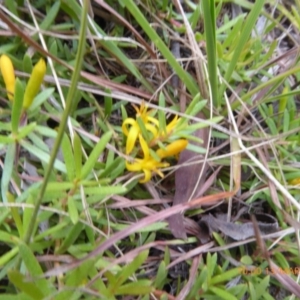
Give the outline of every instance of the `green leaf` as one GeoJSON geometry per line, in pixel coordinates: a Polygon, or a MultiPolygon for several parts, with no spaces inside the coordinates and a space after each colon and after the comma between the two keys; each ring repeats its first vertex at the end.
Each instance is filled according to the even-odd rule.
{"type": "Polygon", "coordinates": [[[35,128],[38,125],[34,122],[32,123],[31,123],[27,125],[20,128],[19,129],[19,133],[18,131],[17,138],[18,142],[29,135],[35,128]]]}
{"type": "Polygon", "coordinates": [[[170,263],[170,251],[169,247],[166,246],[165,249],[164,255],[164,259],[165,265],[171,264],[170,263]]]}
{"type": "Polygon", "coordinates": [[[268,285],[269,287],[270,276],[267,276],[263,278],[260,283],[255,285],[255,290],[257,299],[261,299],[263,294],[267,291],[268,285]]]}
{"type": "Polygon", "coordinates": [[[168,223],[166,222],[156,222],[150,225],[148,225],[139,230],[139,232],[154,232],[167,227],[168,223]]]}
{"type": "Polygon", "coordinates": [[[16,270],[12,270],[8,272],[8,277],[10,281],[14,284],[16,288],[30,296],[32,299],[37,300],[41,300],[45,297],[44,296],[42,292],[35,282],[30,281],[30,279],[26,277],[18,271],[16,270]]]}
{"type": "Polygon", "coordinates": [[[44,278],[39,277],[43,275],[43,271],[35,256],[32,251],[26,244],[22,243],[19,246],[20,255],[26,267],[28,272],[34,280],[34,282],[39,288],[43,293],[46,297],[48,295],[52,292],[51,291],[49,287],[50,282],[52,282],[44,278]]]}
{"type": "Polygon", "coordinates": [[[210,253],[208,253],[207,258],[207,264],[206,262],[208,273],[208,279],[210,283],[210,281],[212,276],[213,276],[215,268],[216,268],[217,264],[217,255],[215,252],[212,256],[210,253]]]}
{"type": "Polygon", "coordinates": [[[151,293],[155,289],[151,286],[150,285],[149,287],[150,283],[149,281],[144,281],[140,280],[138,281],[129,283],[119,287],[116,291],[115,294],[118,295],[146,295],[151,293]]]}
{"type": "MultiPolygon", "coordinates": [[[[17,295],[11,294],[6,294],[5,296],[5,300],[32,300],[32,297],[29,296],[24,293],[18,293],[17,295]]],[[[9,2],[13,2],[10,0],[9,0],[9,2]]]]}
{"type": "Polygon", "coordinates": [[[71,196],[69,196],[68,199],[68,212],[70,216],[70,218],[73,224],[76,224],[78,221],[79,217],[78,210],[76,206],[76,204],[74,198],[71,196]]]}
{"type": "Polygon", "coordinates": [[[0,143],[3,144],[10,144],[15,142],[15,139],[13,137],[9,136],[4,136],[0,135],[0,143]]]}
{"type": "Polygon", "coordinates": [[[66,282],[66,286],[71,287],[77,287],[83,284],[88,281],[89,276],[91,276],[92,270],[96,271],[95,266],[95,259],[89,259],[81,264],[79,267],[67,274],[66,282]]]}
{"type": "MultiPolygon", "coordinates": [[[[257,20],[257,19],[261,12],[264,5],[265,1],[261,0],[262,1],[255,1],[255,2],[247,18],[244,22],[244,25],[239,37],[240,37],[235,49],[234,53],[225,73],[223,82],[230,82],[230,79],[235,68],[238,62],[240,56],[249,38],[257,20]]],[[[225,83],[223,83],[220,90],[219,91],[219,97],[221,97],[225,91],[226,87],[225,83]]]]}
{"type": "Polygon", "coordinates": [[[45,30],[49,29],[49,27],[53,24],[55,24],[55,19],[59,11],[60,7],[60,1],[55,1],[53,5],[47,12],[43,21],[39,24],[40,29],[45,30]]]}
{"type": "Polygon", "coordinates": [[[162,261],[159,266],[158,270],[157,270],[154,282],[154,286],[158,289],[163,289],[164,285],[165,285],[168,274],[168,271],[166,269],[166,265],[164,261],[162,261]]]}
{"type": "Polygon", "coordinates": [[[81,177],[82,161],[82,150],[81,141],[79,135],[76,133],[74,133],[74,141],[73,139],[74,147],[73,145],[74,153],[74,162],[76,178],[80,178],[81,177]]]}
{"type": "Polygon", "coordinates": [[[54,93],[55,89],[53,88],[47,88],[40,92],[34,99],[31,105],[28,109],[27,112],[30,113],[41,107],[40,106],[45,102],[45,101],[49,99],[50,96],[54,93]]]}
{"type": "Polygon", "coordinates": [[[97,144],[92,151],[90,155],[82,168],[81,175],[81,179],[85,179],[90,173],[99,157],[105,148],[107,143],[108,143],[112,136],[113,132],[110,131],[105,133],[97,144]]]}
{"type": "Polygon", "coordinates": [[[23,58],[23,71],[29,74],[31,73],[33,68],[32,61],[29,55],[27,54],[25,54],[23,58]]]}
{"type": "Polygon", "coordinates": [[[275,258],[276,256],[276,261],[281,268],[284,269],[289,269],[290,267],[290,266],[287,260],[287,257],[280,252],[275,252],[277,253],[274,253],[275,258]]]}
{"type": "Polygon", "coordinates": [[[65,164],[68,178],[72,182],[75,178],[74,158],[72,147],[70,140],[67,134],[64,134],[61,145],[62,152],[64,159],[65,164]]]}
{"type": "Polygon", "coordinates": [[[7,267],[11,268],[9,266],[9,265],[12,261],[13,264],[13,258],[17,256],[19,253],[19,248],[20,247],[16,246],[15,247],[8,251],[0,257],[0,267],[3,267],[2,270],[2,272],[7,270],[4,269],[7,267]],[[6,266],[4,267],[2,266],[6,266]]]}
{"type": "Polygon", "coordinates": [[[124,105],[121,105],[121,109],[122,119],[123,121],[128,118],[127,110],[125,109],[124,105]]]}
{"type": "Polygon", "coordinates": [[[216,23],[215,4],[215,0],[206,0],[201,2],[203,6],[203,10],[204,26],[206,39],[206,49],[208,65],[208,72],[211,91],[213,103],[215,108],[219,109],[221,102],[218,96],[218,81],[217,58],[216,34],[216,23]]]}
{"type": "Polygon", "coordinates": [[[56,254],[60,254],[66,252],[69,247],[73,245],[76,240],[81,233],[85,225],[80,222],[79,222],[75,224],[69,232],[65,239],[61,245],[56,251],[56,254]]]}
{"type": "Polygon", "coordinates": [[[6,194],[7,194],[10,181],[12,177],[13,169],[14,165],[16,148],[16,144],[14,143],[7,146],[7,149],[5,157],[4,166],[2,171],[1,186],[1,190],[2,200],[5,204],[6,203],[8,202],[6,194]]]}
{"type": "Polygon", "coordinates": [[[207,150],[208,149],[202,148],[204,147],[197,146],[193,144],[189,143],[186,148],[188,150],[190,150],[196,153],[203,154],[205,154],[207,150]]]}
{"type": "Polygon", "coordinates": [[[284,110],[283,117],[283,127],[282,131],[285,132],[287,132],[289,130],[290,124],[290,115],[288,110],[286,110],[288,109],[284,110]]]}
{"type": "MultiPolygon", "coordinates": [[[[28,134],[28,138],[33,142],[33,144],[42,150],[47,152],[48,150],[49,152],[49,147],[47,143],[45,143],[41,136],[35,133],[36,132],[30,132],[32,133],[28,134]]],[[[51,139],[51,143],[53,140],[54,139],[51,139]]]]}
{"type": "Polygon", "coordinates": [[[256,290],[256,289],[252,283],[253,282],[248,282],[248,291],[250,295],[250,299],[253,300],[259,299],[258,297],[257,299],[256,290]]]}
{"type": "Polygon", "coordinates": [[[146,251],[143,251],[136,256],[132,262],[123,267],[122,271],[120,273],[117,277],[117,280],[116,285],[119,286],[127,280],[135,271],[139,269],[140,266],[144,263],[148,256],[149,252],[149,250],[144,250],[146,251]]]}
{"type": "Polygon", "coordinates": [[[287,94],[289,93],[289,87],[287,86],[285,86],[283,90],[280,98],[279,101],[278,113],[279,115],[283,113],[285,110],[287,106],[288,98],[287,94]]]}
{"type": "Polygon", "coordinates": [[[23,98],[24,94],[24,90],[23,85],[19,79],[17,77],[15,84],[15,91],[12,109],[12,115],[11,120],[12,132],[13,134],[17,134],[19,125],[20,119],[22,112],[23,98]]]}
{"type": "Polygon", "coordinates": [[[60,233],[65,231],[66,229],[67,231],[67,227],[70,223],[69,219],[66,218],[63,220],[58,224],[48,228],[49,229],[45,229],[43,232],[37,233],[38,234],[34,237],[34,241],[37,242],[38,242],[45,239],[45,238],[49,238],[49,236],[60,236],[60,233]]]}
{"type": "Polygon", "coordinates": [[[105,115],[107,117],[109,117],[110,116],[112,111],[113,101],[111,96],[108,96],[112,93],[111,92],[109,89],[105,89],[104,101],[105,115]]]}
{"type": "MultiPolygon", "coordinates": [[[[121,50],[116,44],[115,42],[110,41],[106,39],[97,40],[101,46],[106,49],[110,56],[114,57],[120,62],[142,83],[149,91],[153,92],[153,89],[146,79],[143,77],[134,64],[121,50]]],[[[71,0],[61,0],[61,6],[63,10],[67,10],[72,16],[80,21],[81,10],[82,10],[77,1],[71,0]]],[[[89,27],[92,33],[93,34],[100,35],[105,38],[106,34],[94,21],[94,25],[89,27]],[[96,28],[96,33],[95,31],[96,28]]]]}
{"type": "Polygon", "coordinates": [[[57,55],[58,49],[57,42],[55,39],[51,44],[49,48],[49,54],[50,52],[53,56],[57,56],[58,54],[57,55]]]}
{"type": "MultiPolygon", "coordinates": [[[[30,223],[32,219],[33,209],[33,208],[28,207],[24,207],[23,214],[23,223],[24,233],[26,233],[30,223]]],[[[30,193],[26,200],[26,204],[30,204],[34,205],[34,196],[31,194],[30,193]]]]}
{"type": "MultiPolygon", "coordinates": [[[[20,215],[20,208],[11,206],[13,207],[9,208],[11,209],[11,214],[15,223],[16,227],[17,227],[18,231],[20,237],[23,237],[23,226],[22,221],[20,215]]],[[[9,203],[16,203],[15,198],[11,193],[7,192],[7,198],[9,203]]]]}
{"type": "Polygon", "coordinates": [[[199,281],[201,288],[205,291],[207,291],[208,287],[208,272],[206,264],[202,269],[200,274],[199,277],[199,281]]]}
{"type": "MultiPolygon", "coordinates": [[[[216,295],[220,297],[220,299],[233,300],[238,300],[235,296],[225,290],[218,287],[214,287],[212,286],[208,288],[210,289],[209,290],[215,294],[216,295]]],[[[258,297],[257,299],[259,299],[258,297]]]]}
{"type": "Polygon", "coordinates": [[[241,256],[240,262],[246,265],[250,265],[253,264],[253,261],[251,257],[252,256],[246,255],[242,257],[241,256]]]}
{"type": "Polygon", "coordinates": [[[241,272],[240,268],[234,268],[219,275],[215,276],[210,280],[210,284],[213,285],[226,281],[229,281],[235,277],[241,274],[241,272]]]}
{"type": "Polygon", "coordinates": [[[16,244],[20,243],[21,239],[13,234],[12,233],[8,233],[4,231],[0,230],[0,241],[10,244],[16,244]]]}
{"type": "Polygon", "coordinates": [[[17,1],[5,0],[5,7],[14,15],[19,17],[19,12],[18,5],[17,1]]]}
{"type": "Polygon", "coordinates": [[[239,284],[235,286],[233,286],[227,289],[227,291],[234,295],[239,299],[243,299],[244,296],[248,289],[246,284],[239,284]]]}
{"type": "MultiPolygon", "coordinates": [[[[23,147],[35,156],[45,163],[48,164],[50,159],[50,155],[33,145],[23,140],[19,142],[23,147]]],[[[60,171],[64,173],[66,173],[66,168],[64,164],[60,161],[56,159],[54,165],[55,168],[60,171]]]]}
{"type": "Polygon", "coordinates": [[[85,187],[84,190],[86,194],[91,195],[98,195],[105,196],[124,193],[127,191],[127,188],[123,186],[117,185],[115,186],[108,186],[90,187],[85,187]]]}
{"type": "Polygon", "coordinates": [[[122,157],[117,157],[110,165],[106,166],[105,170],[100,174],[99,179],[104,178],[111,177],[113,171],[119,166],[123,163],[123,164],[125,167],[124,160],[122,157]]]}
{"type": "Polygon", "coordinates": [[[169,49],[160,37],[155,30],[149,23],[136,4],[133,0],[122,0],[128,10],[148,36],[161,53],[163,56],[174,70],[179,77],[192,95],[194,96],[200,91],[196,84],[194,80],[190,75],[190,74],[183,69],[169,49]]]}

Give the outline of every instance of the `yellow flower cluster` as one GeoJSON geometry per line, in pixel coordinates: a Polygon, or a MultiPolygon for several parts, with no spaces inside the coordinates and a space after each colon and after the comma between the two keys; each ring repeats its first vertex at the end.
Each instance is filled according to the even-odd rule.
{"type": "MultiPolygon", "coordinates": [[[[43,81],[44,76],[46,72],[46,65],[45,60],[41,58],[38,62],[33,68],[32,72],[26,87],[23,100],[23,107],[25,110],[29,108],[38,92],[43,81]]],[[[16,80],[14,72],[14,68],[11,59],[7,55],[3,54],[0,58],[0,70],[6,87],[8,99],[13,101],[14,97],[15,89],[15,82],[16,80]]]]}
{"type": "Polygon", "coordinates": [[[160,130],[158,119],[151,116],[152,112],[147,110],[147,106],[142,102],[140,108],[133,106],[136,111],[136,119],[130,118],[125,119],[122,125],[122,131],[127,138],[126,145],[126,154],[130,155],[138,142],[141,154],[134,158],[132,162],[126,161],[126,169],[133,172],[137,172],[144,171],[144,178],[139,182],[143,183],[148,182],[151,178],[152,171],[162,177],[164,176],[160,169],[169,166],[169,163],[162,161],[164,158],[176,155],[186,148],[188,142],[184,139],[180,139],[172,142],[163,148],[160,148],[155,151],[155,157],[151,155],[150,149],[157,148],[157,142],[165,142],[171,135],[176,127],[177,124],[180,119],[176,116],[166,127],[164,131],[160,130]],[[143,130],[139,127],[138,117],[143,124],[144,127],[151,137],[150,141],[147,143],[143,135],[143,130]]]}

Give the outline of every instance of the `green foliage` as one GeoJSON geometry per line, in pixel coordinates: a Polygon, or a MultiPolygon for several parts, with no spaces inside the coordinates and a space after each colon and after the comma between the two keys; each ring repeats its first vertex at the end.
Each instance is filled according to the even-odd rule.
{"type": "Polygon", "coordinates": [[[9,97],[1,75],[0,134],[0,293],[4,299],[141,299],[168,299],[183,297],[189,299],[276,299],[275,289],[285,294],[285,298],[293,297],[288,285],[284,291],[282,278],[272,273],[266,255],[253,237],[242,240],[233,240],[212,227],[208,228],[208,242],[203,242],[196,223],[203,215],[224,213],[236,225],[246,222],[248,214],[268,214],[277,220],[279,233],[263,239],[270,258],[283,274],[296,284],[299,273],[300,255],[295,230],[299,213],[300,154],[299,149],[300,136],[299,93],[300,69],[297,37],[300,29],[299,1],[268,2],[264,1],[215,1],[185,2],[120,0],[94,1],[6,1],[0,7],[0,19],[9,34],[0,34],[0,54],[8,54],[14,66],[16,78],[13,97],[9,97]],[[157,119],[157,140],[153,149],[149,146],[149,155],[157,162],[169,145],[179,139],[190,140],[186,149],[197,153],[197,161],[190,162],[196,170],[194,176],[199,176],[198,165],[204,166],[204,171],[199,181],[213,202],[184,211],[190,235],[186,241],[173,240],[167,220],[152,221],[158,214],[170,211],[176,189],[181,188],[175,179],[178,160],[177,154],[167,158],[162,179],[152,172],[149,183],[141,185],[138,176],[126,169],[126,163],[142,156],[142,149],[137,141],[131,155],[126,155],[126,140],[122,131],[122,122],[130,118],[135,120],[148,146],[154,135],[138,113],[132,110],[131,103],[139,107],[143,101],[148,107],[148,116],[157,119]],[[24,93],[34,66],[41,57],[47,60],[46,75],[30,107],[23,109],[24,93]],[[235,184],[239,192],[228,200],[222,193],[232,191],[235,184]],[[210,92],[208,97],[202,95],[202,86],[210,92]],[[176,128],[167,125],[178,118],[176,128]],[[182,261],[174,266],[169,266],[177,259],[182,261]],[[203,135],[193,135],[198,129],[203,135]],[[234,165],[236,156],[241,163],[234,165]]]}

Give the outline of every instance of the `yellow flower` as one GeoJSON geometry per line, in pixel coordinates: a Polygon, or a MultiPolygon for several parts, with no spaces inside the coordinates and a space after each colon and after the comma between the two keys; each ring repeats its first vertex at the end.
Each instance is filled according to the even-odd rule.
{"type": "Polygon", "coordinates": [[[42,57],[34,67],[32,71],[31,75],[26,87],[24,95],[23,107],[24,109],[28,109],[32,103],[35,97],[39,91],[45,75],[46,71],[46,64],[42,57]]]}
{"type": "Polygon", "coordinates": [[[159,176],[164,177],[163,173],[158,169],[161,168],[168,167],[169,165],[168,163],[157,161],[153,158],[150,155],[149,147],[143,137],[139,133],[139,141],[141,145],[143,151],[144,157],[143,159],[138,158],[134,159],[133,163],[126,162],[126,166],[127,170],[134,172],[144,171],[144,178],[138,182],[143,183],[148,182],[151,178],[151,172],[156,172],[159,176]]]}
{"type": "Polygon", "coordinates": [[[9,100],[13,101],[14,97],[15,85],[15,79],[14,68],[11,59],[6,55],[1,55],[0,62],[0,68],[7,91],[7,95],[9,100]]]}
{"type": "Polygon", "coordinates": [[[147,107],[143,101],[139,109],[136,105],[132,105],[136,111],[136,120],[132,118],[127,118],[122,125],[122,131],[127,138],[126,145],[126,155],[130,154],[136,145],[138,139],[144,157],[137,157],[132,161],[126,161],[126,169],[133,172],[137,172],[144,171],[144,178],[139,182],[144,183],[151,179],[151,173],[154,172],[163,178],[164,176],[160,169],[170,165],[166,162],[162,162],[163,158],[176,155],[186,148],[188,142],[184,139],[177,140],[169,144],[163,149],[158,149],[155,154],[156,159],[150,155],[150,149],[148,148],[157,147],[158,141],[165,142],[170,137],[176,127],[179,120],[178,116],[175,116],[173,120],[166,126],[166,130],[163,132],[159,132],[159,121],[155,118],[151,116],[152,112],[147,110],[147,107]],[[151,139],[146,142],[143,133],[145,133],[143,127],[144,127],[146,131],[152,134],[151,139]]]}
{"type": "MultiPolygon", "coordinates": [[[[130,154],[134,147],[138,136],[141,132],[140,126],[139,126],[137,121],[132,118],[129,118],[125,119],[122,125],[122,130],[124,134],[127,138],[126,145],[126,155],[130,154]],[[129,130],[128,126],[130,126],[129,130]]],[[[159,124],[158,120],[148,115],[152,112],[150,111],[147,112],[147,106],[146,106],[143,101],[139,110],[134,104],[133,106],[137,112],[136,116],[142,120],[147,131],[151,132],[153,136],[153,139],[157,137],[158,133],[158,129],[157,129],[159,124]]]]}
{"type": "Polygon", "coordinates": [[[176,155],[185,149],[188,143],[188,141],[184,139],[179,139],[181,140],[177,140],[166,146],[165,149],[159,149],[156,151],[157,155],[161,158],[163,158],[176,155]]]}

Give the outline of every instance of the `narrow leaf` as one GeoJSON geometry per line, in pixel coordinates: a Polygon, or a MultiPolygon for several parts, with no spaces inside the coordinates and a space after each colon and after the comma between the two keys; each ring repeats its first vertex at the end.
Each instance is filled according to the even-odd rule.
{"type": "Polygon", "coordinates": [[[43,271],[32,251],[26,244],[22,243],[19,246],[19,252],[26,267],[28,272],[34,279],[34,283],[43,291],[44,295],[48,295],[50,294],[49,283],[51,282],[44,278],[39,277],[43,275],[43,271]]]}
{"type": "Polygon", "coordinates": [[[76,178],[80,178],[81,177],[82,159],[82,152],[81,141],[79,135],[75,133],[73,143],[74,141],[74,148],[73,146],[74,152],[74,161],[76,178]]]}
{"type": "Polygon", "coordinates": [[[20,80],[17,77],[15,84],[15,89],[13,105],[12,110],[11,124],[12,126],[12,133],[15,134],[18,132],[19,123],[22,111],[23,97],[24,93],[24,89],[22,84],[20,80]]]}
{"type": "Polygon", "coordinates": [[[29,281],[27,277],[26,277],[18,271],[16,270],[12,270],[8,272],[8,277],[10,281],[14,284],[16,288],[30,296],[31,298],[36,300],[43,299],[44,295],[35,282],[29,281]]]}
{"type": "Polygon", "coordinates": [[[56,253],[59,254],[64,253],[69,247],[73,245],[76,240],[81,233],[85,225],[79,222],[78,223],[74,225],[61,245],[57,250],[56,253]]]}
{"type": "Polygon", "coordinates": [[[225,290],[218,287],[211,286],[210,288],[209,286],[209,290],[213,292],[216,295],[220,297],[220,299],[233,300],[238,300],[235,296],[225,290]]]}
{"type": "Polygon", "coordinates": [[[81,175],[81,179],[85,179],[89,174],[93,168],[100,155],[103,151],[105,149],[106,145],[109,141],[112,136],[113,133],[111,131],[106,133],[105,133],[97,144],[94,148],[87,160],[82,168],[81,175]]]}
{"type": "Polygon", "coordinates": [[[73,224],[76,224],[78,222],[79,216],[75,201],[73,197],[71,196],[69,196],[68,199],[68,210],[70,217],[71,220],[73,224]]]}
{"type": "MultiPolygon", "coordinates": [[[[20,237],[23,237],[23,226],[22,221],[20,215],[19,208],[17,207],[13,207],[13,206],[9,209],[11,209],[11,214],[15,223],[16,227],[17,227],[18,231],[20,237]]],[[[10,204],[11,203],[16,203],[15,198],[11,193],[7,192],[7,198],[10,204]]]]}
{"type": "Polygon", "coordinates": [[[120,186],[121,185],[118,185],[114,186],[106,186],[92,187],[88,187],[84,189],[86,194],[93,195],[97,195],[106,196],[115,194],[119,194],[124,193],[127,191],[126,187],[120,186]]]}
{"type": "Polygon", "coordinates": [[[69,138],[65,133],[62,140],[61,147],[62,151],[66,168],[68,178],[71,182],[75,178],[74,159],[73,151],[72,150],[72,146],[69,138]]]}
{"type": "Polygon", "coordinates": [[[17,144],[13,143],[7,146],[7,151],[5,157],[4,165],[2,173],[1,183],[1,187],[2,201],[5,203],[9,202],[8,201],[6,195],[8,191],[9,184],[12,177],[12,174],[14,165],[15,157],[16,145],[17,144]]]}

